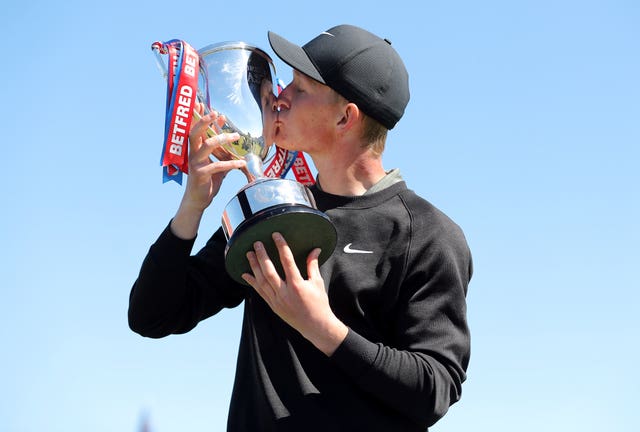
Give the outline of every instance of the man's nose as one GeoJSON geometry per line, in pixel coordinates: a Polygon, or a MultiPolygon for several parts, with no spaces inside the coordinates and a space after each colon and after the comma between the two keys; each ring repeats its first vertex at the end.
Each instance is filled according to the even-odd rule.
{"type": "Polygon", "coordinates": [[[282,94],[280,97],[274,99],[273,103],[272,104],[272,110],[275,111],[289,110],[289,105],[285,98],[282,98],[282,94]]]}

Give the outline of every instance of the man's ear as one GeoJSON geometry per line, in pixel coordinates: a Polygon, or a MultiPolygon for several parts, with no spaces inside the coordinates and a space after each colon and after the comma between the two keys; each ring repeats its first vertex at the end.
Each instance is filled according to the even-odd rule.
{"type": "Polygon", "coordinates": [[[349,130],[357,124],[361,118],[362,114],[360,110],[356,104],[352,103],[347,103],[342,109],[340,118],[338,120],[337,127],[342,129],[345,131],[349,130]]]}

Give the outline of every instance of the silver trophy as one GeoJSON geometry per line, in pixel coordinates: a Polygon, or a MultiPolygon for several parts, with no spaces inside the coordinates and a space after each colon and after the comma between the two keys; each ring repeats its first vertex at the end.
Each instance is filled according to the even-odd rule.
{"type": "MultiPolygon", "coordinates": [[[[318,264],[324,263],[332,254],[337,240],[336,230],[327,215],[317,209],[313,196],[306,186],[294,180],[264,177],[263,163],[272,144],[269,129],[273,126],[263,121],[265,110],[271,110],[274,88],[275,67],[270,57],[260,49],[242,42],[225,42],[204,47],[198,51],[201,62],[198,86],[198,100],[205,105],[205,113],[214,110],[225,117],[226,121],[221,132],[238,132],[240,139],[217,150],[214,155],[218,160],[245,159],[247,164],[244,172],[249,182],[227,204],[222,216],[222,227],[227,240],[225,262],[227,271],[234,280],[244,284],[241,274],[251,272],[246,254],[257,240],[262,242],[280,275],[284,275],[277,250],[271,236],[273,232],[281,232],[292,251],[297,265],[302,274],[306,278],[306,257],[316,246],[322,249],[318,264]]],[[[194,120],[200,119],[198,113],[194,111],[194,120]]],[[[207,135],[213,135],[217,131],[209,130],[207,135]]]]}

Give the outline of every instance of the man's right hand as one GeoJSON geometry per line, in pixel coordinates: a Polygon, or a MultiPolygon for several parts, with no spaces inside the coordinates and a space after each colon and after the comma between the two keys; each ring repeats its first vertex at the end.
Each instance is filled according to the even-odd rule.
{"type": "Polygon", "coordinates": [[[195,238],[204,211],[210,204],[219,191],[222,182],[227,173],[234,169],[243,169],[247,163],[243,160],[212,161],[210,156],[218,152],[222,146],[239,139],[239,135],[235,133],[220,133],[208,139],[206,132],[210,125],[218,132],[226,120],[215,111],[203,116],[193,125],[189,137],[189,169],[186,188],[179,208],[171,223],[171,230],[178,237],[184,239],[191,239],[195,238]]]}

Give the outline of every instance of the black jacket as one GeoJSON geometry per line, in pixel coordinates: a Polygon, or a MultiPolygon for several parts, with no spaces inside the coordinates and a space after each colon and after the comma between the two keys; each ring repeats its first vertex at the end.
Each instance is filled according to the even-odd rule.
{"type": "Polygon", "coordinates": [[[331,357],[327,357],[273,313],[253,289],[233,282],[224,270],[225,235],[219,229],[195,256],[190,256],[193,241],[180,240],[167,228],[149,250],[130,295],[129,322],[131,329],[145,336],[157,337],[186,332],[223,308],[235,307],[244,301],[244,318],[234,388],[229,412],[228,431],[424,431],[445,414],[450,405],[459,400],[469,358],[470,346],[465,297],[472,270],[471,256],[462,230],[445,215],[400,182],[378,192],[357,197],[338,197],[312,188],[318,207],[330,217],[338,232],[338,243],[332,256],[321,268],[332,310],[350,329],[346,339],[331,357]],[[350,248],[373,252],[356,254],[347,253],[350,248]]]}

